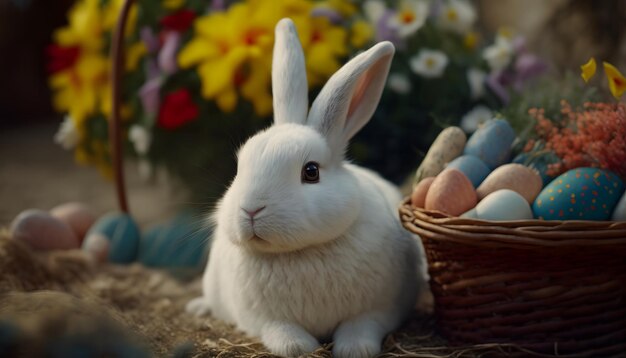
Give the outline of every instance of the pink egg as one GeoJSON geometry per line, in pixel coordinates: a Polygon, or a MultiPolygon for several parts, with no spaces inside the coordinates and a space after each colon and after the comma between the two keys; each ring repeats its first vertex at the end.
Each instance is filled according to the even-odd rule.
{"type": "Polygon", "coordinates": [[[541,177],[537,171],[520,164],[512,163],[498,167],[491,173],[487,177],[480,185],[476,191],[479,201],[488,195],[502,189],[508,189],[516,192],[526,199],[531,205],[537,196],[541,191],[543,186],[543,182],[541,177]]]}
{"type": "Polygon", "coordinates": [[[423,179],[417,184],[413,190],[411,197],[411,202],[414,207],[420,208],[424,208],[426,196],[429,189],[432,183],[435,179],[435,177],[428,177],[423,179]]]}
{"type": "Polygon", "coordinates": [[[440,173],[431,184],[426,196],[425,203],[425,209],[430,210],[436,210],[454,216],[458,216],[476,206],[477,198],[473,185],[463,173],[456,169],[449,168],[440,173]]]}
{"type": "Polygon", "coordinates": [[[91,208],[84,204],[76,202],[71,202],[59,205],[50,210],[50,214],[64,222],[70,226],[81,242],[84,238],[86,233],[96,220],[97,218],[91,208]]]}
{"type": "Polygon", "coordinates": [[[79,241],[76,235],[68,225],[44,211],[35,209],[29,209],[19,214],[12,222],[10,228],[11,235],[13,239],[21,241],[27,244],[35,250],[53,250],[74,249],[79,247],[79,241]]]}

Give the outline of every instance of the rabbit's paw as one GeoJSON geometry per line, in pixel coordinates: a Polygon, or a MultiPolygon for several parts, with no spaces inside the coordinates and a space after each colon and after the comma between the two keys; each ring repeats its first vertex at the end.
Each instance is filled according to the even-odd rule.
{"type": "Polygon", "coordinates": [[[382,340],[388,330],[387,327],[390,322],[379,315],[363,315],[352,320],[343,322],[334,333],[334,343],[332,351],[334,357],[343,358],[370,358],[380,353],[382,340]]]}
{"type": "Polygon", "coordinates": [[[264,344],[272,353],[279,355],[290,357],[295,357],[313,352],[320,347],[319,342],[301,327],[295,324],[278,322],[272,322],[264,326],[263,332],[261,337],[264,344]]]}
{"type": "Polygon", "coordinates": [[[208,300],[205,297],[202,296],[195,298],[188,302],[185,308],[186,312],[190,313],[196,316],[200,316],[207,315],[211,310],[208,300]]]}
{"type": "Polygon", "coordinates": [[[373,357],[379,353],[381,344],[378,340],[374,341],[370,339],[366,338],[353,337],[353,339],[348,339],[336,340],[332,349],[333,357],[340,358],[368,358],[373,357]]]}

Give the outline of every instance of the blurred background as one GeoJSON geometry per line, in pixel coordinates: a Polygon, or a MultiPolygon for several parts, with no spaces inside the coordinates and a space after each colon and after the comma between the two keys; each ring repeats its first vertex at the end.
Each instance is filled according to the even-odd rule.
{"type": "MultiPolygon", "coordinates": [[[[0,224],[7,224],[18,212],[31,207],[47,209],[61,202],[72,201],[87,202],[101,212],[114,209],[116,205],[112,181],[93,167],[77,165],[74,154],[52,140],[65,116],[52,107],[53,94],[50,88],[50,54],[46,51],[54,41],[53,31],[68,25],[68,14],[75,2],[71,0],[46,1],[42,0],[1,0],[0,6],[0,224]]],[[[570,70],[577,74],[579,66],[587,61],[591,55],[619,66],[626,65],[626,42],[624,38],[626,23],[626,3],[618,0],[595,1],[591,0],[501,0],[497,1],[483,0],[472,2],[476,12],[475,30],[481,34],[494,34],[506,27],[525,39],[528,50],[543,58],[552,72],[563,74],[570,70]]],[[[203,184],[192,184],[196,187],[211,186],[215,188],[197,196],[189,196],[185,185],[179,186],[172,183],[181,181],[165,174],[155,166],[148,175],[141,174],[141,157],[133,153],[126,162],[131,208],[141,224],[164,219],[176,211],[179,205],[190,204],[206,209],[227,183],[232,170],[231,164],[209,168],[200,160],[189,172],[196,176],[205,176],[203,184]],[[223,169],[224,176],[214,174],[223,169]]],[[[411,162],[397,164],[406,168],[399,173],[382,166],[370,165],[400,183],[401,177],[414,170],[423,152],[424,144],[411,151],[385,153],[387,157],[411,156],[411,162]]],[[[234,133],[223,133],[234,146],[249,133],[235,127],[229,127],[234,133]]],[[[197,9],[216,5],[207,1],[189,1],[183,8],[197,9]]],[[[233,163],[234,157],[230,152],[220,150],[215,155],[223,162],[233,163]]],[[[143,17],[151,15],[147,11],[139,15],[139,22],[150,22],[143,17]]],[[[250,127],[261,128],[267,123],[253,123],[250,127]]],[[[483,35],[485,42],[492,41],[493,36],[483,35]]],[[[176,142],[172,138],[166,148],[172,148],[176,142]]],[[[191,35],[182,35],[185,42],[191,35]]],[[[189,175],[183,167],[182,176],[189,175]]],[[[251,111],[247,109],[240,115],[245,115],[251,111]]]]}

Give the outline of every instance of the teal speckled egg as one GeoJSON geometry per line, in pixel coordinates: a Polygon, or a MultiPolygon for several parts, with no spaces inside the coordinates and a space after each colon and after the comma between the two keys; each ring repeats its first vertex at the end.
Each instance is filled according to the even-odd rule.
{"type": "Polygon", "coordinates": [[[575,168],[561,175],[548,184],[537,197],[533,205],[533,211],[536,218],[547,220],[608,220],[624,189],[623,183],[619,177],[609,171],[595,168],[575,168]]]}
{"type": "Polygon", "coordinates": [[[112,212],[98,219],[95,224],[91,227],[87,234],[83,248],[88,251],[94,247],[101,247],[108,250],[108,260],[115,263],[132,263],[137,257],[140,238],[140,232],[138,227],[134,220],[127,214],[116,212],[112,212]],[[94,242],[90,236],[99,237],[104,237],[110,241],[110,245],[107,247],[100,245],[89,246],[88,244],[94,242]]]}
{"type": "Polygon", "coordinates": [[[189,214],[181,214],[170,222],[164,225],[159,225],[147,230],[141,239],[138,260],[146,266],[157,267],[171,267],[202,268],[207,256],[206,248],[211,234],[210,230],[206,227],[202,225],[189,214]]]}
{"type": "Polygon", "coordinates": [[[491,170],[509,161],[511,150],[511,146],[516,136],[514,131],[506,120],[499,119],[487,122],[484,126],[480,127],[469,139],[466,144],[463,154],[476,156],[481,159],[491,170]]]}

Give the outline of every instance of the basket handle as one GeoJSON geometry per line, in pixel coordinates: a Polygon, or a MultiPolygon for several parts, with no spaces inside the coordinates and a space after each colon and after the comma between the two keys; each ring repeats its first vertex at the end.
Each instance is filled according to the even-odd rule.
{"type": "Polygon", "coordinates": [[[131,5],[133,4],[133,0],[124,0],[122,8],[116,26],[111,45],[112,61],[111,73],[112,109],[111,116],[109,120],[109,144],[111,151],[114,180],[119,208],[124,213],[129,213],[124,175],[122,152],[121,127],[121,84],[125,61],[124,44],[124,38],[125,28],[127,23],[131,5]]]}

